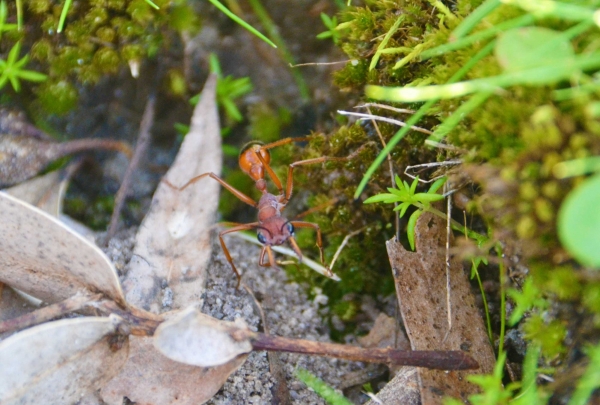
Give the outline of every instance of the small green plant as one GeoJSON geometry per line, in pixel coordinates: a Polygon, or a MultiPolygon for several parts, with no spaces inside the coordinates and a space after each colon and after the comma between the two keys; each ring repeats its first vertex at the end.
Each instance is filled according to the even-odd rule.
{"type": "Polygon", "coordinates": [[[342,395],[337,393],[333,388],[323,381],[306,370],[304,369],[297,369],[295,372],[296,377],[329,403],[333,405],[352,405],[352,403],[342,395]]]}
{"type": "MultiPolygon", "coordinates": [[[[373,196],[364,201],[365,204],[381,202],[390,204],[399,203],[393,210],[399,211],[400,217],[403,217],[409,207],[414,206],[416,209],[409,218],[407,228],[407,236],[411,249],[414,250],[415,246],[415,228],[418,217],[425,211],[430,212],[442,218],[447,219],[446,214],[432,207],[431,203],[445,199],[444,195],[436,193],[443,186],[447,179],[446,177],[442,177],[434,182],[426,193],[416,193],[416,189],[419,182],[418,176],[410,185],[405,181],[402,181],[396,174],[395,181],[398,188],[388,188],[389,193],[384,193],[373,196]]],[[[484,236],[469,230],[455,221],[452,221],[452,228],[461,232],[474,239],[480,244],[488,239],[484,236]]]]}
{"type": "Polygon", "coordinates": [[[317,39],[324,39],[331,38],[334,43],[338,44],[340,36],[338,25],[337,16],[331,17],[324,13],[321,13],[320,16],[323,23],[328,30],[321,33],[317,35],[317,39]]]}
{"type": "Polygon", "coordinates": [[[7,82],[10,82],[13,88],[17,92],[19,92],[21,87],[20,80],[25,80],[39,82],[46,80],[47,76],[41,73],[34,71],[26,70],[23,68],[29,60],[28,54],[24,56],[20,59],[18,59],[21,47],[20,42],[17,42],[12,48],[8,55],[7,59],[5,60],[0,59],[0,90],[5,86],[7,82]]]}
{"type": "Polygon", "coordinates": [[[506,294],[514,301],[515,307],[509,319],[508,324],[512,326],[518,323],[525,313],[533,309],[544,309],[548,307],[548,303],[541,295],[541,291],[536,286],[532,278],[527,278],[524,283],[520,291],[516,289],[509,289],[506,294]]]}
{"type": "MultiPolygon", "coordinates": [[[[437,194],[437,190],[447,181],[445,177],[434,182],[426,193],[416,193],[416,188],[419,182],[417,176],[410,186],[406,181],[402,181],[396,174],[395,181],[398,188],[388,188],[389,193],[385,193],[373,196],[364,201],[365,204],[380,202],[389,203],[387,204],[400,203],[394,209],[394,211],[399,211],[399,216],[403,217],[409,207],[414,206],[417,208],[409,218],[407,228],[407,234],[411,250],[415,249],[414,233],[417,219],[424,211],[432,211],[431,203],[437,201],[443,200],[445,196],[437,194]]],[[[446,214],[440,213],[443,218],[446,214]]]]}
{"type": "Polygon", "coordinates": [[[2,37],[2,33],[12,31],[17,29],[17,25],[15,24],[8,24],[6,23],[6,19],[8,14],[7,7],[5,1],[1,1],[3,2],[0,2],[0,40],[2,37]]]}

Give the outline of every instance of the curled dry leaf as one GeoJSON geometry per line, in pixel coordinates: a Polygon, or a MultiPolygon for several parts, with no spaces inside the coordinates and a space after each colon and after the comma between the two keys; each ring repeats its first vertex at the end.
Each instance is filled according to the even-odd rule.
{"type": "Polygon", "coordinates": [[[79,291],[101,292],[124,306],[125,301],[115,269],[103,252],[94,245],[68,228],[56,219],[46,213],[3,192],[0,192],[0,272],[0,281],[42,300],[53,303],[71,297],[79,291]]]}
{"type": "Polygon", "coordinates": [[[16,334],[0,342],[0,403],[4,405],[21,404],[65,404],[74,403],[87,393],[96,390],[119,371],[127,357],[127,339],[115,335],[120,322],[117,317],[112,316],[108,318],[86,318],[66,319],[41,325],[16,334]]]}
{"type": "Polygon", "coordinates": [[[199,405],[209,400],[223,385],[231,373],[244,363],[246,356],[239,356],[224,365],[214,367],[204,368],[188,365],[174,361],[162,355],[153,345],[153,338],[131,336],[130,343],[130,356],[123,371],[100,390],[102,400],[109,405],[122,405],[124,396],[138,405],[166,405],[170,404],[185,405],[199,405]]]}
{"type": "MultiPolygon", "coordinates": [[[[168,287],[173,298],[172,308],[183,308],[200,301],[205,279],[205,268],[210,255],[209,229],[215,220],[219,196],[219,185],[215,180],[207,179],[180,191],[176,190],[161,182],[155,192],[149,212],[144,220],[136,237],[136,248],[123,284],[128,302],[156,313],[163,311],[162,297],[168,287]]],[[[216,102],[216,77],[211,76],[204,87],[201,98],[194,111],[189,133],[185,137],[177,157],[165,177],[174,185],[182,185],[195,176],[207,172],[219,173],[222,163],[220,127],[216,102]]]]}
{"type": "MultiPolygon", "coordinates": [[[[214,221],[218,205],[219,187],[218,182],[208,179],[181,191],[175,190],[161,182],[157,188],[148,214],[144,220],[136,237],[136,248],[123,284],[128,302],[156,313],[162,312],[166,309],[181,308],[200,302],[206,275],[206,265],[211,253],[209,230],[214,221]],[[169,304],[163,305],[163,297],[173,297],[168,300],[169,304]]],[[[221,366],[206,368],[196,367],[173,361],[163,355],[154,347],[152,338],[131,338],[131,356],[120,374],[101,390],[102,399],[109,404],[122,404],[123,396],[139,404],[199,404],[211,398],[221,387],[230,375],[244,362],[245,356],[240,356],[221,366]]],[[[190,129],[172,166],[166,176],[172,184],[182,185],[195,176],[207,172],[219,173],[221,168],[221,139],[216,97],[216,77],[211,76],[204,87],[201,98],[194,111],[190,129]]]]}
{"type": "Polygon", "coordinates": [[[452,259],[450,267],[450,295],[452,312],[452,327],[448,333],[446,298],[446,268],[444,248],[446,240],[446,230],[445,221],[428,213],[424,213],[417,221],[416,230],[416,252],[407,251],[395,240],[387,241],[387,249],[396,284],[396,290],[405,327],[413,350],[461,350],[472,356],[479,363],[480,369],[471,371],[444,371],[425,369],[419,369],[422,404],[441,404],[444,396],[466,399],[469,395],[478,392],[477,386],[467,381],[466,377],[470,374],[488,374],[492,372],[495,362],[495,357],[486,332],[482,317],[476,306],[467,277],[460,262],[452,259]]]}
{"type": "Polygon", "coordinates": [[[171,319],[162,323],[157,329],[154,335],[154,345],[162,353],[173,360],[184,363],[204,367],[210,367],[224,364],[242,354],[248,353],[253,349],[249,339],[236,340],[231,336],[237,331],[248,329],[244,323],[236,323],[218,320],[202,313],[194,307],[190,307],[171,319]]]}

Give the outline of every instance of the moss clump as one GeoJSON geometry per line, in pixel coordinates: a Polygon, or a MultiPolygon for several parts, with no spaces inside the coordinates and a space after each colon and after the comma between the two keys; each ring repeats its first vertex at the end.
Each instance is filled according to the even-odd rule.
{"type": "MultiPolygon", "coordinates": [[[[476,215],[474,225],[488,230],[491,237],[503,243],[508,257],[516,261],[510,271],[515,280],[531,276],[536,288],[550,303],[552,311],[535,310],[521,325],[528,339],[541,345],[543,357],[561,362],[585,340],[598,341],[600,322],[600,290],[595,279],[566,255],[557,238],[556,217],[566,195],[580,182],[581,178],[557,179],[552,170],[558,162],[600,154],[600,126],[597,121],[600,102],[596,93],[581,90],[577,97],[558,97],[561,90],[578,90],[566,81],[539,86],[515,86],[493,95],[458,124],[445,140],[457,150],[433,152],[423,146],[423,137],[412,131],[397,146],[391,156],[395,172],[402,173],[406,165],[458,158],[468,163],[457,170],[471,177],[473,200],[468,204],[476,215]]],[[[486,41],[479,41],[467,47],[423,60],[418,57],[419,51],[447,43],[451,32],[467,15],[480,5],[480,1],[460,0],[451,4],[452,17],[447,15],[428,1],[371,1],[363,7],[349,7],[338,16],[346,28],[339,36],[340,47],[352,61],[334,75],[334,82],[345,91],[362,94],[364,85],[411,86],[445,83],[486,45],[486,41]],[[386,48],[397,51],[378,54],[379,43],[400,18],[398,28],[389,38],[386,48]],[[394,69],[397,62],[412,53],[415,58],[405,60],[402,67],[394,69]],[[375,57],[379,60],[370,67],[375,57]]],[[[353,205],[351,197],[356,185],[371,162],[367,156],[355,160],[355,165],[362,168],[362,174],[344,165],[333,164],[334,171],[316,168],[299,181],[318,196],[311,201],[313,207],[334,196],[340,201],[313,217],[328,232],[327,239],[337,245],[345,234],[369,225],[390,237],[393,218],[375,206],[353,205]],[[309,181],[314,177],[326,179],[324,188],[309,181]]],[[[377,133],[371,124],[359,125],[354,124],[311,142],[307,156],[345,156],[369,142],[378,145],[369,153],[376,154],[380,148],[377,133]],[[362,140],[357,136],[359,129],[363,131],[362,140]]],[[[369,266],[387,267],[387,253],[368,244],[373,238],[358,237],[342,267],[370,272],[369,266]],[[368,261],[378,255],[380,260],[368,261]]],[[[418,125],[432,130],[468,99],[439,100],[418,125]]],[[[473,29],[474,34],[522,15],[523,10],[502,4],[473,29]]],[[[490,54],[475,65],[462,80],[478,79],[502,74],[502,69],[495,56],[490,54]]],[[[570,40],[576,55],[586,53],[600,38],[600,30],[591,29],[570,40]]],[[[384,191],[390,180],[385,162],[370,180],[368,195],[384,191]]],[[[563,32],[574,24],[556,19],[537,20],[535,25],[563,32]]],[[[387,142],[397,128],[380,124],[381,137],[387,142]]],[[[362,280],[350,271],[341,275],[354,282],[368,284],[369,275],[362,280]]],[[[401,119],[388,111],[373,109],[375,114],[401,119]]],[[[353,290],[344,280],[341,289],[347,293],[353,290]]],[[[421,104],[397,106],[416,109],[421,104]]],[[[590,74],[582,79],[582,84],[592,80],[590,74]]],[[[487,272],[497,270],[492,265],[487,272]]]]}
{"type": "MultiPolygon", "coordinates": [[[[138,61],[143,58],[154,57],[160,49],[177,49],[178,37],[176,30],[198,31],[200,24],[196,14],[185,1],[179,0],[173,2],[166,0],[154,1],[161,9],[156,10],[143,0],[119,0],[80,2],[73,2],[69,9],[63,32],[57,33],[59,18],[62,11],[62,4],[58,5],[45,0],[24,0],[25,10],[22,44],[25,51],[29,50],[33,61],[38,63],[36,69],[48,74],[48,81],[35,90],[40,98],[47,100],[53,97],[59,83],[68,82],[72,87],[81,84],[96,84],[101,77],[115,73],[132,61],[138,61]]],[[[0,56],[17,39],[5,34],[0,42],[0,56]]],[[[15,3],[9,3],[9,15],[16,15],[15,3]]],[[[55,113],[67,111],[64,103],[62,108],[54,108],[50,111],[55,113]]],[[[46,102],[41,101],[43,106],[49,106],[46,102]]]]}

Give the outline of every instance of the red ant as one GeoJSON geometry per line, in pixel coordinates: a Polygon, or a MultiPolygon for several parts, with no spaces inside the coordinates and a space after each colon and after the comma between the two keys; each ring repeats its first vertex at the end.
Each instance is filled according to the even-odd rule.
{"type": "Polygon", "coordinates": [[[165,178],[164,182],[171,187],[180,191],[207,176],[217,181],[240,200],[258,209],[258,222],[238,225],[219,233],[220,243],[227,260],[238,278],[237,287],[240,285],[241,277],[223,240],[225,234],[246,230],[257,229],[257,240],[264,245],[260,254],[259,265],[263,267],[276,266],[271,246],[280,245],[288,241],[301,262],[302,260],[302,253],[294,237],[294,228],[311,228],[317,231],[316,245],[319,249],[321,262],[328,272],[327,276],[332,278],[333,274],[324,261],[321,231],[317,224],[309,222],[287,220],[281,213],[290,199],[293,189],[293,171],[296,166],[319,163],[330,161],[349,160],[356,152],[347,157],[322,157],[298,161],[289,165],[285,193],[282,184],[270,165],[270,156],[269,149],[296,141],[303,140],[303,138],[286,138],[266,145],[259,142],[251,142],[243,147],[239,157],[240,168],[255,181],[256,188],[261,191],[262,195],[258,203],[211,172],[194,177],[181,187],[176,187],[165,178]],[[268,192],[265,177],[265,171],[278,189],[279,194],[275,195],[268,192]],[[265,261],[265,253],[268,257],[268,261],[265,261]]]}

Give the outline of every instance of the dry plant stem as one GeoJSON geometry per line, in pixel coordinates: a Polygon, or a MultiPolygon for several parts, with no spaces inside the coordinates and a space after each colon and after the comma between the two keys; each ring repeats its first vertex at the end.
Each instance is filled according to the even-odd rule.
{"type": "MultiPolygon", "coordinates": [[[[452,311],[450,295],[451,293],[451,287],[450,272],[451,268],[450,255],[450,240],[452,235],[451,222],[452,198],[450,197],[446,197],[447,203],[446,231],[445,254],[446,278],[446,298],[447,312],[448,330],[444,338],[444,342],[449,334],[452,328],[452,311]]],[[[445,190],[447,187],[447,183],[443,185],[445,190]]]]}
{"type": "Polygon", "coordinates": [[[0,322],[0,333],[9,332],[16,332],[42,323],[59,317],[71,312],[77,311],[97,300],[101,297],[100,293],[95,295],[77,295],[55,304],[50,305],[13,319],[0,322]]]}
{"type": "MultiPolygon", "coordinates": [[[[406,126],[405,122],[389,118],[379,116],[375,115],[351,112],[340,110],[336,111],[342,115],[353,116],[359,118],[359,120],[363,120],[368,119],[381,121],[393,124],[402,127],[406,126]]],[[[424,128],[419,127],[415,126],[409,126],[412,130],[430,135],[432,134],[432,132],[424,128]]]]}
{"type": "Polygon", "coordinates": [[[103,139],[81,139],[77,140],[74,140],[59,144],[55,144],[58,151],[54,159],[73,154],[78,152],[99,149],[119,151],[118,152],[125,154],[129,159],[132,154],[130,147],[126,143],[119,141],[103,139]]]}
{"type": "Polygon", "coordinates": [[[155,96],[150,96],[146,104],[140,127],[140,133],[134,154],[124,176],[123,181],[115,197],[115,204],[108,229],[105,239],[106,245],[113,236],[117,229],[120,213],[124,204],[126,196],[132,182],[133,174],[146,150],[150,141],[150,130],[153,124],[154,116],[155,96]]]}
{"type": "Polygon", "coordinates": [[[473,358],[461,351],[415,351],[397,350],[389,348],[383,349],[374,348],[366,349],[347,345],[317,342],[305,340],[286,338],[272,335],[256,334],[252,339],[253,350],[270,350],[333,357],[351,361],[356,361],[394,365],[421,367],[444,370],[459,370],[476,369],[480,366],[473,358]]]}
{"type": "Polygon", "coordinates": [[[96,303],[95,307],[101,312],[107,316],[111,314],[115,314],[122,318],[127,326],[127,330],[121,331],[125,334],[131,334],[137,336],[153,336],[156,329],[164,319],[163,315],[158,315],[133,306],[124,309],[119,306],[113,301],[107,301],[109,300],[96,303]]]}
{"type": "MultiPolygon", "coordinates": [[[[387,159],[389,167],[390,175],[391,186],[393,189],[394,185],[395,179],[392,159],[390,154],[387,154],[387,159]]],[[[372,119],[371,121],[375,128],[381,143],[384,148],[387,146],[385,141],[377,124],[376,120],[372,119]]],[[[400,218],[398,214],[395,214],[395,223],[396,237],[399,241],[400,237],[400,218]]],[[[369,115],[372,114],[370,109],[368,105],[365,106],[369,115]]],[[[398,202],[394,202],[394,208],[396,209],[398,206],[398,202]]]]}

